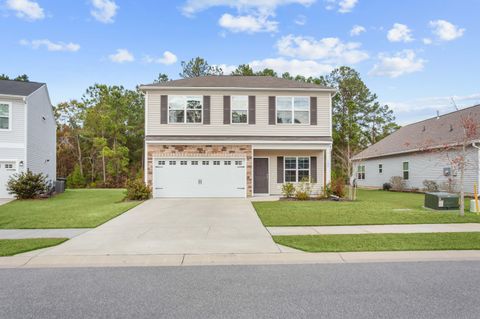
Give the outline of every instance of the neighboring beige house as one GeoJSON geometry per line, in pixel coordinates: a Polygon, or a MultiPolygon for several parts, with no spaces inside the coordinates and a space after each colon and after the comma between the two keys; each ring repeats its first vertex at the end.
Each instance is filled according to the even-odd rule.
{"type": "Polygon", "coordinates": [[[7,80],[0,80],[0,198],[9,198],[13,197],[7,190],[7,182],[14,174],[29,170],[35,173],[42,173],[46,175],[49,181],[53,183],[56,179],[56,125],[46,84],[42,83],[7,80]]]}
{"type": "Polygon", "coordinates": [[[468,193],[473,193],[474,184],[480,185],[480,105],[467,108],[408,125],[403,127],[394,133],[366,149],[353,157],[354,163],[354,176],[359,186],[381,188],[384,183],[389,182],[392,176],[402,176],[408,188],[417,188],[421,190],[424,188],[423,181],[428,180],[435,181],[442,190],[458,191],[460,182],[460,174],[455,160],[462,156],[458,144],[464,140],[465,135],[462,124],[462,119],[468,119],[476,125],[477,132],[473,137],[468,139],[465,161],[464,191],[468,193]]]}
{"type": "Polygon", "coordinates": [[[331,99],[336,90],[318,85],[271,77],[255,76],[206,76],[140,86],[146,95],[145,120],[145,181],[153,187],[154,197],[242,197],[258,195],[281,195],[282,184],[286,182],[296,183],[306,176],[314,184],[313,191],[318,194],[330,180],[330,170],[332,139],[331,99]]]}

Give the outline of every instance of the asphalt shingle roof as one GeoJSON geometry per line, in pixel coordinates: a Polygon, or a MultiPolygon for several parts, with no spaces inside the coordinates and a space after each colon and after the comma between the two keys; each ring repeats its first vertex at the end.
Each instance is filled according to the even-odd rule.
{"type": "Polygon", "coordinates": [[[10,95],[23,96],[27,96],[29,95],[44,85],[44,83],[32,82],[19,81],[9,80],[0,80],[0,94],[10,95]]]}
{"type": "Polygon", "coordinates": [[[243,76],[221,75],[219,76],[205,76],[181,79],[158,83],[143,85],[143,87],[201,87],[224,88],[273,88],[290,89],[288,88],[297,89],[320,89],[333,90],[333,89],[325,86],[280,78],[267,76],[243,76]]]}
{"type": "Polygon", "coordinates": [[[477,131],[476,136],[471,139],[472,141],[480,139],[480,104],[436,117],[404,126],[397,131],[359,153],[352,158],[358,160],[372,158],[422,150],[429,148],[441,147],[449,145],[455,145],[462,141],[465,135],[462,125],[462,118],[470,118],[477,123],[477,131]]]}

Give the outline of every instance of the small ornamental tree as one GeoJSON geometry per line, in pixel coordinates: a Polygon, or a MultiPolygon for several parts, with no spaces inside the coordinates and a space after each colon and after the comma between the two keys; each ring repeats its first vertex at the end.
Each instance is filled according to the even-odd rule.
{"type": "Polygon", "coordinates": [[[47,193],[49,189],[49,186],[47,181],[47,177],[41,173],[35,174],[28,170],[19,174],[14,174],[9,180],[7,184],[7,191],[18,199],[33,199],[38,197],[47,193]]]}

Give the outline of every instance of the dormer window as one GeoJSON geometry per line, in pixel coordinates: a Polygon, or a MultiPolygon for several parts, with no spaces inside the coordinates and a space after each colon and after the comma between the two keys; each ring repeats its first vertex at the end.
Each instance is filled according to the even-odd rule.
{"type": "Polygon", "coordinates": [[[11,103],[4,102],[0,102],[0,130],[10,130],[11,128],[11,103]]]}

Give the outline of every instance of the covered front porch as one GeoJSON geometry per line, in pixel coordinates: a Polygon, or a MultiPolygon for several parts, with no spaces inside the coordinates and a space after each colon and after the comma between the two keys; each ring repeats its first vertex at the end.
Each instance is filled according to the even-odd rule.
{"type": "Polygon", "coordinates": [[[296,185],[303,180],[308,180],[312,185],[312,196],[323,192],[324,186],[330,184],[331,167],[331,143],[326,144],[282,144],[260,145],[252,145],[253,159],[253,196],[282,195],[282,185],[285,183],[291,183],[296,185]]]}

